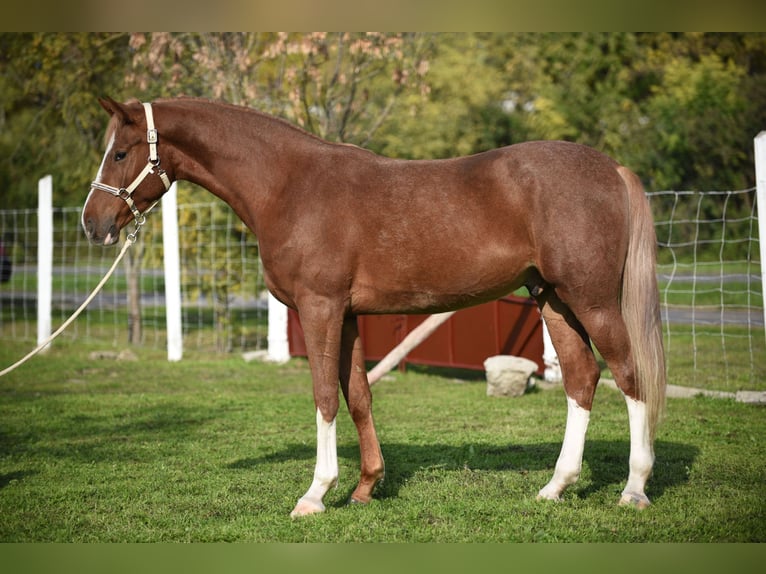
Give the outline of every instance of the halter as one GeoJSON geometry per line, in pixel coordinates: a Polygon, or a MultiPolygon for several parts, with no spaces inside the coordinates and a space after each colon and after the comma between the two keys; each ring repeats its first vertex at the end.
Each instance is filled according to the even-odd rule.
{"type": "Polygon", "coordinates": [[[146,215],[156,206],[157,202],[152,203],[142,214],[137,208],[131,196],[135,190],[149,174],[155,174],[155,170],[162,181],[166,191],[170,188],[171,183],[165,171],[159,168],[160,160],[157,151],[158,133],[154,125],[151,103],[143,103],[147,124],[147,138],[150,154],[146,165],[127,188],[118,188],[96,181],[92,182],[91,189],[96,189],[104,191],[125,201],[133,214],[135,222],[135,230],[127,236],[130,243],[134,242],[139,231],[146,221],[146,215]]]}

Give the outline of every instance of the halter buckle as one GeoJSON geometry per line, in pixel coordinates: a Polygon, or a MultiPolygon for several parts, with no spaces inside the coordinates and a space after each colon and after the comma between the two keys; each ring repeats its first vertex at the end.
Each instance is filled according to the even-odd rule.
{"type": "Polygon", "coordinates": [[[147,142],[150,144],[154,144],[158,143],[158,133],[156,129],[151,129],[147,130],[147,142]]]}

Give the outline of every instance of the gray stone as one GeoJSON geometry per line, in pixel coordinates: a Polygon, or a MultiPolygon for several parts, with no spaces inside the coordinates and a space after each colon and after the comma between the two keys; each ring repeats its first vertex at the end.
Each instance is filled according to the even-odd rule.
{"type": "Polygon", "coordinates": [[[507,355],[498,355],[486,359],[484,363],[487,382],[487,396],[506,397],[517,397],[523,395],[527,388],[530,376],[539,368],[535,362],[525,358],[507,355]]]}
{"type": "Polygon", "coordinates": [[[105,360],[128,361],[138,361],[138,358],[132,350],[128,349],[123,350],[118,352],[109,350],[101,351],[94,351],[89,354],[89,360],[105,360]]]}
{"type": "Polygon", "coordinates": [[[762,391],[741,391],[736,392],[736,400],[739,402],[754,404],[766,404],[766,392],[762,391]]]}

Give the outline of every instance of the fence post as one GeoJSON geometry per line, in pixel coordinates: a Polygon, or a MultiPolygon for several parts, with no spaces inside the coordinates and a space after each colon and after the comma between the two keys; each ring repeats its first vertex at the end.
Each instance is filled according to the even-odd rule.
{"type": "Polygon", "coordinates": [[[268,360],[280,363],[286,362],[290,359],[288,335],[288,311],[286,306],[279,301],[269,292],[268,299],[268,360]]]}
{"type": "Polygon", "coordinates": [[[163,243],[165,283],[167,341],[167,353],[168,361],[180,361],[183,354],[180,271],[176,184],[173,183],[162,199],[162,211],[163,243]]]}
{"type": "Polygon", "coordinates": [[[544,372],[544,380],[551,382],[562,382],[562,377],[558,357],[553,345],[545,320],[541,316],[541,320],[543,329],[543,338],[544,348],[543,352],[544,372]]]}
{"type": "MultiPolygon", "coordinates": [[[[764,284],[766,286],[766,131],[762,131],[754,139],[755,155],[756,193],[759,237],[761,278],[762,292],[764,284]]],[[[764,318],[766,324],[766,294],[764,294],[762,303],[764,318]]]]}
{"type": "Polygon", "coordinates": [[[52,175],[47,175],[38,181],[38,232],[37,275],[37,345],[42,344],[51,334],[52,282],[53,242],[52,175]]]}

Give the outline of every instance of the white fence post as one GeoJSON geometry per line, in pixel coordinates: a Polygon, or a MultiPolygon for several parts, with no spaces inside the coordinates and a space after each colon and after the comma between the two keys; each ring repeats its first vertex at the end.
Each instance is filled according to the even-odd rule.
{"type": "Polygon", "coordinates": [[[288,331],[288,311],[286,306],[279,301],[269,292],[268,299],[268,360],[279,363],[287,362],[290,358],[289,350],[288,331]]]}
{"type": "Polygon", "coordinates": [[[551,382],[562,382],[562,375],[557,354],[553,346],[547,326],[541,316],[541,320],[543,328],[543,338],[544,348],[543,352],[544,372],[544,380],[551,382]]]}
{"type": "Polygon", "coordinates": [[[173,183],[162,199],[162,217],[166,310],[167,348],[168,361],[180,361],[183,354],[180,271],[176,184],[173,183]]]}
{"type": "MultiPolygon", "coordinates": [[[[755,154],[756,196],[759,233],[760,258],[761,278],[762,292],[764,284],[766,286],[766,131],[762,131],[754,139],[755,154]]],[[[764,318],[766,324],[766,294],[764,294],[764,299],[762,302],[764,318]]]]}
{"type": "Polygon", "coordinates": [[[42,344],[51,334],[52,282],[53,242],[52,175],[47,175],[38,181],[38,229],[37,296],[37,345],[42,344]]]}

